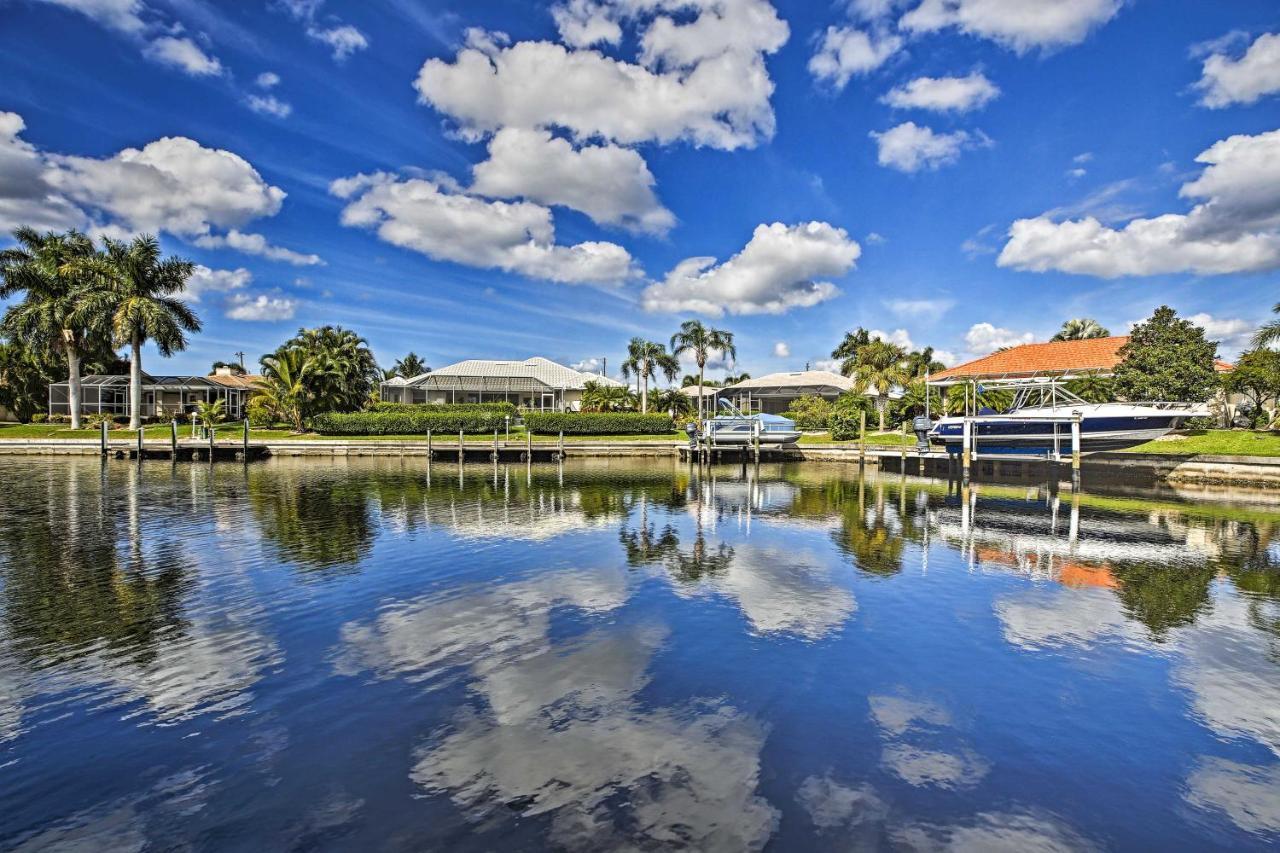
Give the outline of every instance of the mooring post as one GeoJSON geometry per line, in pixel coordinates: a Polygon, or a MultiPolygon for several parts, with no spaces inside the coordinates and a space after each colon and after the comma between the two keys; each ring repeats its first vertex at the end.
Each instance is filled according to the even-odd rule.
{"type": "Polygon", "coordinates": [[[426,433],[427,451],[427,456],[429,462],[433,456],[432,443],[432,430],[428,429],[426,433]]]}
{"type": "Polygon", "coordinates": [[[859,422],[859,465],[865,464],[866,450],[866,412],[861,410],[859,422]]]}
{"type": "Polygon", "coordinates": [[[178,424],[176,418],[171,420],[171,459],[176,461],[178,449],[178,424]]]}
{"type": "Polygon", "coordinates": [[[962,458],[961,471],[962,481],[966,483],[969,482],[972,453],[973,431],[973,424],[967,416],[963,421],[962,428],[962,458]]]}
{"type": "Polygon", "coordinates": [[[531,462],[532,460],[531,433],[526,425],[526,460],[531,462]]]}
{"type": "Polygon", "coordinates": [[[250,433],[250,420],[246,417],[243,422],[243,447],[244,459],[247,463],[249,459],[250,433]]]}
{"type": "Polygon", "coordinates": [[[1082,415],[1078,411],[1073,413],[1071,428],[1072,454],[1072,489],[1078,489],[1080,485],[1081,461],[1081,435],[1082,415]]]}
{"type": "Polygon", "coordinates": [[[208,450],[209,454],[209,461],[211,464],[214,460],[215,445],[216,437],[216,428],[213,424],[209,424],[207,428],[208,432],[209,446],[208,450]]]}
{"type": "Polygon", "coordinates": [[[458,460],[461,465],[465,460],[464,449],[464,432],[460,428],[458,439],[459,442],[458,447],[458,460]]]}
{"type": "Polygon", "coordinates": [[[904,476],[906,473],[906,468],[907,450],[905,445],[900,448],[900,473],[904,476]]]}
{"type": "Polygon", "coordinates": [[[140,426],[137,436],[137,457],[139,460],[143,459],[144,451],[144,447],[145,427],[140,426]]]}
{"type": "Polygon", "coordinates": [[[753,443],[754,461],[758,464],[760,460],[760,453],[761,447],[760,436],[761,424],[758,419],[753,422],[753,443]]]}
{"type": "Polygon", "coordinates": [[[498,433],[497,429],[495,426],[493,437],[493,451],[492,456],[494,462],[498,461],[499,456],[498,433]]]}
{"type": "Polygon", "coordinates": [[[564,431],[560,429],[558,439],[558,453],[559,459],[563,460],[565,457],[564,431]]]}
{"type": "Polygon", "coordinates": [[[108,431],[108,422],[104,419],[100,425],[100,444],[101,452],[104,457],[108,454],[109,450],[108,431]]]}

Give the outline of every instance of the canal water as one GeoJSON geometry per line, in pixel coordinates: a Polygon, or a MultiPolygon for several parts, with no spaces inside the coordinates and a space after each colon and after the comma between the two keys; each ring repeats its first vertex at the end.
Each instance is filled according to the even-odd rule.
{"type": "Polygon", "coordinates": [[[1025,484],[972,486],[816,464],[695,470],[667,461],[498,466],[433,464],[421,459],[236,465],[0,460],[0,849],[33,850],[896,850],[1260,849],[1280,843],[1280,496],[1248,493],[1066,492],[1025,484]]]}

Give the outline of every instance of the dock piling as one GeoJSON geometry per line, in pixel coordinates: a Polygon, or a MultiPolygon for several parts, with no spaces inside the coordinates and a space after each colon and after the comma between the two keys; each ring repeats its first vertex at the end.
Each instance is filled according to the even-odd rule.
{"type": "Polygon", "coordinates": [[[428,461],[429,463],[433,456],[432,443],[432,430],[428,429],[426,433],[427,449],[427,455],[428,461]]]}
{"type": "Polygon", "coordinates": [[[144,453],[145,427],[140,425],[137,435],[137,457],[140,462],[144,458],[144,453]]]}
{"type": "Polygon", "coordinates": [[[861,410],[859,421],[859,454],[858,459],[860,467],[865,464],[866,452],[866,412],[861,410]]]}
{"type": "Polygon", "coordinates": [[[531,433],[526,425],[526,449],[525,460],[531,462],[532,460],[531,433]]]}
{"type": "Polygon", "coordinates": [[[1081,459],[1081,431],[1082,415],[1078,411],[1073,413],[1073,418],[1071,426],[1072,456],[1072,489],[1078,489],[1080,485],[1081,459]]]}
{"type": "Polygon", "coordinates": [[[171,441],[171,459],[175,461],[177,460],[178,448],[178,424],[176,418],[171,420],[171,433],[170,437],[171,441]]]}
{"type": "Polygon", "coordinates": [[[498,431],[495,426],[493,437],[493,447],[492,458],[494,462],[498,462],[499,456],[498,431]]]}
{"type": "Polygon", "coordinates": [[[962,432],[962,457],[961,470],[962,481],[966,483],[969,481],[972,455],[973,433],[973,425],[971,420],[967,417],[963,419],[962,432]]]}
{"type": "Polygon", "coordinates": [[[562,461],[565,457],[564,432],[560,430],[558,438],[558,458],[562,461]]]}
{"type": "Polygon", "coordinates": [[[464,442],[464,432],[460,428],[458,436],[458,460],[460,465],[464,463],[465,459],[464,442]]]}
{"type": "Polygon", "coordinates": [[[248,462],[249,458],[250,436],[250,420],[246,417],[243,421],[243,447],[244,461],[248,462]]]}
{"type": "Polygon", "coordinates": [[[100,426],[100,444],[101,452],[104,457],[108,454],[109,449],[108,430],[108,422],[104,419],[100,426]]]}

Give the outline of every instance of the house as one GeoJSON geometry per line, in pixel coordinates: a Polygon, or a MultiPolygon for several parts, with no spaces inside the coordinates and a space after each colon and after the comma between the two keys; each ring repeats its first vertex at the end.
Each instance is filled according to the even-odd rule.
{"type": "MultiPolygon", "coordinates": [[[[724,388],[718,389],[722,398],[728,399],[744,412],[761,412],[769,414],[781,414],[787,411],[794,400],[803,396],[818,396],[832,402],[844,392],[854,390],[854,380],[834,372],[819,370],[808,370],[799,372],[777,373],[746,380],[724,388]]],[[[867,389],[866,395],[873,398],[879,395],[872,389],[867,389]]],[[[894,399],[901,394],[891,391],[889,396],[894,399]]]]}
{"type": "Polygon", "coordinates": [[[385,402],[424,404],[510,402],[525,409],[555,411],[575,411],[581,408],[582,393],[588,381],[608,386],[626,387],[623,383],[601,375],[578,371],[542,357],[532,357],[525,360],[466,360],[408,379],[398,377],[381,383],[380,398],[385,402]]]}
{"type": "MultiPolygon", "coordinates": [[[[143,372],[141,417],[165,420],[179,413],[188,414],[194,410],[197,403],[225,399],[225,414],[228,419],[237,420],[243,417],[248,399],[256,392],[258,376],[235,374],[228,368],[219,368],[215,373],[205,376],[154,376],[143,372]]],[[[81,379],[81,414],[108,413],[121,417],[129,415],[129,375],[90,375],[81,379]]],[[[69,382],[50,384],[48,411],[51,416],[71,414],[69,382]]]]}
{"type": "MultiPolygon", "coordinates": [[[[1100,338],[1025,344],[1001,350],[984,357],[967,362],[930,376],[930,381],[1000,379],[1014,379],[1032,377],[1052,377],[1060,379],[1069,379],[1087,375],[1111,375],[1121,360],[1119,352],[1129,339],[1127,335],[1100,338]]],[[[1214,366],[1220,373],[1232,370],[1234,365],[1218,359],[1214,366]]]]}
{"type": "MultiPolygon", "coordinates": [[[[1112,336],[1100,338],[1025,344],[1008,348],[956,366],[929,377],[931,382],[955,382],[1043,377],[1067,380],[1084,376],[1111,376],[1121,360],[1120,350],[1129,340],[1129,336],[1112,336]]],[[[1224,422],[1230,422],[1241,399],[1220,395],[1215,402],[1224,422]]],[[[1215,368],[1219,374],[1231,371],[1235,366],[1225,361],[1215,359],[1215,368]]]]}

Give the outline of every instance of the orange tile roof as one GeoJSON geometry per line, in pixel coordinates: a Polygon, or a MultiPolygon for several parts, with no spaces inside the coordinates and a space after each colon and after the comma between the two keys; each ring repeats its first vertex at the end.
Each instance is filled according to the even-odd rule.
{"type": "MultiPolygon", "coordinates": [[[[1094,371],[1111,372],[1120,361],[1119,351],[1129,340],[1128,335],[1091,339],[1024,344],[955,366],[930,377],[931,380],[1010,377],[1071,372],[1094,371]]],[[[1221,372],[1232,370],[1234,365],[1215,359],[1215,369],[1221,372]]]]}

